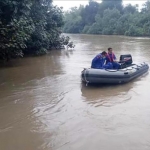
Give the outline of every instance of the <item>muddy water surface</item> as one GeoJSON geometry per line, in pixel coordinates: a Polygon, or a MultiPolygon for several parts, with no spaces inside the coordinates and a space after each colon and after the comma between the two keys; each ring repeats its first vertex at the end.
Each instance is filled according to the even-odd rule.
{"type": "Polygon", "coordinates": [[[5,67],[0,67],[0,150],[85,150],[149,150],[150,148],[150,76],[147,74],[127,84],[112,86],[89,86],[87,87],[81,83],[80,74],[84,67],[90,67],[91,60],[95,55],[109,47],[113,48],[118,59],[121,54],[132,54],[134,62],[142,62],[144,61],[150,64],[150,38],[138,38],[118,36],[77,35],[69,35],[76,45],[74,50],[51,51],[48,55],[40,57],[32,57],[12,61],[5,67]]]}

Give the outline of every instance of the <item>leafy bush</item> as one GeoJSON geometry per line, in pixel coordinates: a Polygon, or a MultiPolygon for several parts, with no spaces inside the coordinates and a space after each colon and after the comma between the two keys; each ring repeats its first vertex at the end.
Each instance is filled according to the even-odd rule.
{"type": "Polygon", "coordinates": [[[24,54],[32,54],[39,55],[47,53],[47,50],[55,46],[55,45],[60,43],[59,40],[60,40],[61,28],[64,23],[63,20],[63,14],[62,9],[52,5],[52,0],[1,0],[0,3],[0,59],[7,60],[20,56],[23,57],[24,54]]]}

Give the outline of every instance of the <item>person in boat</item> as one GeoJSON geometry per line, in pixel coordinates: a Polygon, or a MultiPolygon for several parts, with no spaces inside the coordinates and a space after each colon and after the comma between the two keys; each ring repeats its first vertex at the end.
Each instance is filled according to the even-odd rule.
{"type": "Polygon", "coordinates": [[[120,68],[120,64],[118,63],[117,62],[115,54],[112,52],[112,48],[108,48],[108,52],[106,58],[106,63],[112,63],[113,69],[119,69],[120,68]]]}
{"type": "Polygon", "coordinates": [[[91,68],[100,69],[112,69],[113,67],[112,63],[108,62],[106,65],[106,60],[107,54],[104,50],[103,52],[99,54],[94,57],[91,64],[91,68]]]}

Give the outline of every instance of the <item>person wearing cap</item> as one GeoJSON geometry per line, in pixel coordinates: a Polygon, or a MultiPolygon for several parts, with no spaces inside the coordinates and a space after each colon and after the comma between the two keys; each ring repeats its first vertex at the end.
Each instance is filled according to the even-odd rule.
{"type": "Polygon", "coordinates": [[[112,63],[108,62],[106,65],[106,58],[107,54],[104,50],[103,52],[99,54],[94,57],[91,64],[91,68],[98,69],[112,69],[113,65],[112,67],[112,63]]]}

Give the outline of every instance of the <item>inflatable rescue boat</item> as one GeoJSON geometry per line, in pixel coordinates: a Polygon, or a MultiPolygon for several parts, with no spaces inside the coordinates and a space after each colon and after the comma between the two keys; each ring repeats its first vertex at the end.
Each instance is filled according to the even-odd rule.
{"type": "Polygon", "coordinates": [[[120,65],[120,69],[102,69],[84,68],[84,69],[81,73],[81,77],[82,81],[86,83],[86,84],[90,83],[95,84],[116,84],[125,83],[131,81],[131,80],[136,78],[148,72],[149,67],[147,63],[143,62],[144,63],[134,64],[132,62],[132,56],[129,54],[125,55],[121,55],[120,57],[120,61],[119,63],[120,65]]]}

